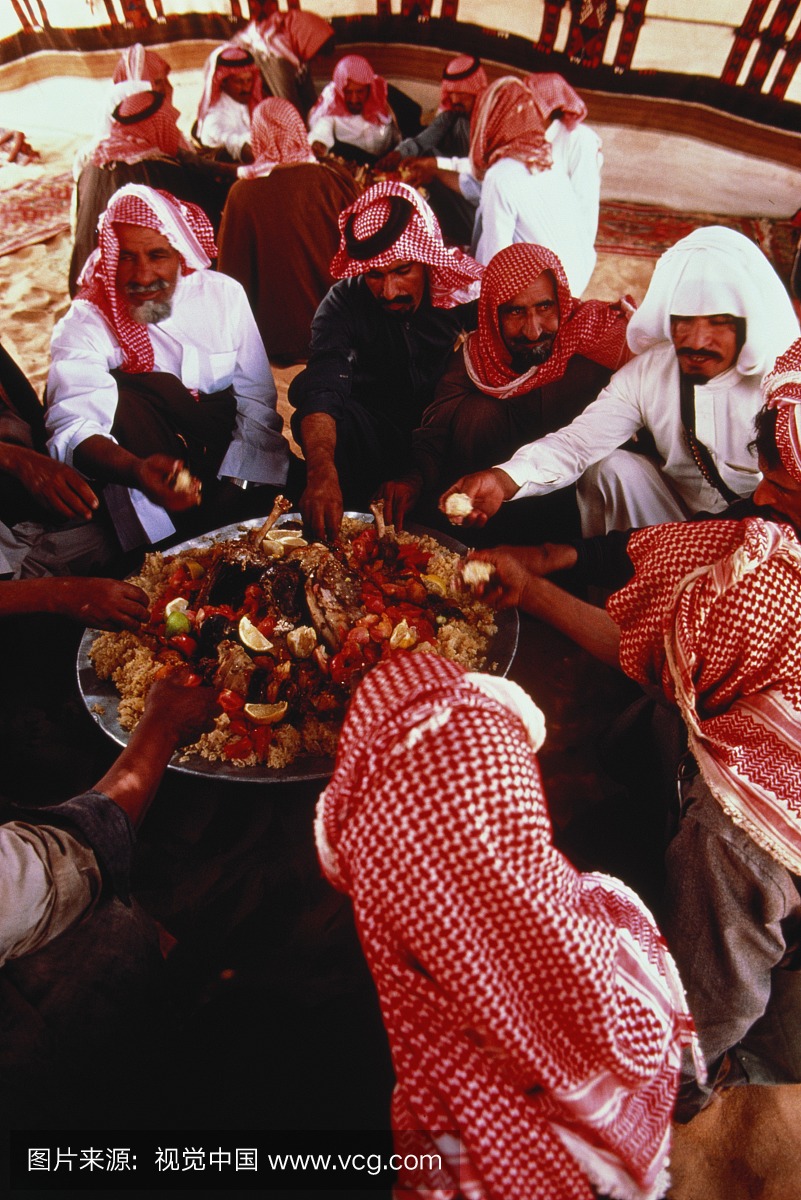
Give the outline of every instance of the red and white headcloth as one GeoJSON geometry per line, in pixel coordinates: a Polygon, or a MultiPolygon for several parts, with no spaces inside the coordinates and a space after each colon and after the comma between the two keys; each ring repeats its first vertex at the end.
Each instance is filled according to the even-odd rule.
{"type": "Polygon", "coordinates": [[[262,52],[272,57],[282,58],[289,62],[297,69],[302,67],[334,38],[335,32],[332,25],[323,18],[312,12],[298,9],[290,9],[285,12],[274,11],[266,20],[251,23],[235,38],[236,42],[262,52]]]}
{"type": "Polygon", "coordinates": [[[777,411],[776,428],[776,441],[782,465],[797,482],[801,483],[801,337],[788,350],[777,359],[773,369],[763,382],[763,396],[767,407],[777,411]]]}
{"type": "Polygon", "coordinates": [[[248,108],[251,115],[262,97],[262,77],[253,57],[244,47],[235,43],[225,43],[214,50],[207,60],[204,69],[203,87],[197,117],[200,122],[218,102],[222,93],[222,84],[227,77],[236,74],[247,74],[251,81],[251,88],[248,100],[248,108]]]}
{"type": "Polygon", "coordinates": [[[531,172],[547,170],[552,166],[552,152],[545,135],[546,126],[531,92],[522,80],[511,76],[504,76],[495,81],[479,98],[475,106],[471,128],[470,157],[473,173],[480,181],[492,165],[503,158],[511,158],[523,162],[531,172]]]}
{"type": "Polygon", "coordinates": [[[453,92],[480,95],[488,86],[488,78],[479,58],[469,55],[460,55],[449,62],[444,69],[442,74],[440,111],[450,109],[450,97],[453,92]]]}
{"type": "Polygon", "coordinates": [[[478,312],[478,325],[465,342],[464,355],[467,372],[474,383],[485,394],[508,398],[561,378],[571,357],[577,353],[615,370],[630,357],[626,341],[627,317],[621,309],[600,301],[580,301],[572,297],[561,261],[551,250],[538,245],[518,243],[499,251],[486,267],[482,278],[478,312]],[[515,375],[499,326],[498,307],[529,287],[547,270],[554,277],[560,322],[552,353],[546,361],[519,376],[515,375]]]}
{"type": "Polygon", "coordinates": [[[534,97],[540,115],[546,127],[555,113],[565,127],[570,131],[586,118],[587,112],[586,104],[579,95],[559,73],[544,72],[526,75],[524,82],[534,97]]]}
{"type": "Polygon", "coordinates": [[[784,285],[765,255],[754,242],[735,230],[719,226],[697,228],[665,252],[658,261],[644,298],[628,326],[628,344],[636,355],[671,339],[671,316],[703,316],[726,314],[745,319],[745,340],[737,358],[736,369],[742,375],[764,376],[772,368],[777,356],[798,336],[798,321],[784,285]]]}
{"type": "Polygon", "coordinates": [[[642,684],[660,686],[679,707],[688,729],[690,747],[708,786],[727,814],[777,861],[796,874],[801,874],[801,546],[791,527],[753,518],[740,522],[716,521],[662,525],[636,532],[629,541],[628,552],[636,571],[632,581],[608,600],[608,611],[621,630],[620,661],[625,672],[642,684]]]}
{"type": "Polygon", "coordinates": [[[128,184],[118,190],[101,216],[98,228],[98,247],[89,258],[80,278],[80,286],[75,303],[86,302],[98,308],[111,326],[124,353],[122,369],[133,374],[153,370],[154,356],[147,326],[131,319],[126,299],[116,285],[120,248],[116,225],[134,225],[154,230],[164,236],[181,257],[181,273],[185,275],[210,266],[217,253],[211,222],[199,206],[180,200],[166,192],[135,184],[128,184]]]}
{"type": "Polygon", "coordinates": [[[239,167],[237,173],[240,178],[250,179],[267,177],[277,165],[291,163],[318,163],[309,142],[305,124],[298,111],[290,101],[275,97],[269,97],[261,102],[254,111],[252,121],[251,144],[254,156],[254,163],[239,167]]]}
{"type": "Polygon", "coordinates": [[[392,121],[393,115],[388,103],[386,80],[375,73],[368,60],[359,55],[352,54],[345,56],[338,61],[334,70],[332,81],[326,85],[319,99],[308,115],[309,127],[323,117],[345,117],[350,115],[344,96],[344,89],[349,81],[361,86],[369,86],[370,92],[360,115],[369,123],[386,125],[392,121]]]}
{"type": "Polygon", "coordinates": [[[683,1045],[692,1044],[691,1024],[676,970],[650,915],[629,889],[610,877],[579,874],[554,847],[535,752],[545,729],[535,705],[514,683],[470,673],[438,656],[399,653],[372,670],[357,689],[341,735],[334,776],[318,802],[316,832],[321,863],[332,884],[351,895],[362,945],[377,987],[397,1080],[391,1113],[399,1154],[442,1154],[442,1165],[402,1171],[403,1196],[592,1200],[596,1189],[626,1200],[650,1200],[664,1194],[672,1112],[683,1045]]]}
{"type": "Polygon", "coordinates": [[[147,49],[140,43],[136,43],[122,52],[115,67],[113,75],[113,83],[117,84],[129,80],[139,80],[148,82],[152,84],[170,74],[170,67],[166,60],[155,51],[147,49]]]}
{"type": "Polygon", "coordinates": [[[396,261],[421,262],[427,266],[431,302],[434,307],[448,308],[477,299],[483,267],[457,248],[445,247],[435,214],[414,188],[396,181],[384,181],[369,188],[339,216],[340,246],[331,263],[331,273],[336,279],[363,274],[373,268],[383,268],[396,261]]]}
{"type": "Polygon", "coordinates": [[[161,157],[175,159],[183,140],[177,125],[178,111],[164,95],[147,90],[127,96],[116,106],[111,118],[109,135],[98,143],[91,156],[91,162],[101,167],[109,163],[120,162],[130,164],[161,157]]]}

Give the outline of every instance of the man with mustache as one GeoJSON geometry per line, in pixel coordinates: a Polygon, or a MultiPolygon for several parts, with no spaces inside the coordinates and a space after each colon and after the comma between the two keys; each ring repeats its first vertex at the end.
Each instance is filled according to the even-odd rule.
{"type": "Polygon", "coordinates": [[[505,500],[545,494],[579,480],[578,497],[584,536],[684,519],[699,511],[716,513],[739,496],[751,494],[758,481],[758,467],[751,443],[753,419],[761,403],[761,381],[780,352],[797,336],[797,321],[783,285],[761,251],[744,236],[723,227],[697,229],[660,258],[642,305],[629,323],[627,340],[636,357],[619,371],[591,405],[567,427],[521,448],[505,463],[458,479],[446,494],[464,491],[474,504],[464,523],[483,526],[505,500]],[[635,435],[642,450],[646,430],[653,442],[652,453],[634,453],[622,447],[635,435]]]}
{"type": "MultiPolygon", "coordinates": [[[[434,397],[413,437],[414,471],[404,478],[390,481],[382,489],[388,519],[399,526],[423,493],[436,495],[455,475],[486,469],[524,444],[564,426],[590,403],[609,381],[612,372],[630,357],[626,342],[627,318],[622,306],[594,300],[582,302],[572,297],[562,264],[553,252],[542,246],[520,243],[501,250],[488,265],[481,282],[477,328],[454,353],[434,397]]],[[[573,495],[563,498],[575,514],[573,495]]],[[[544,516],[541,502],[537,502],[537,511],[544,516]]]]}
{"type": "Polygon", "coordinates": [[[47,421],[50,453],[100,485],[123,551],[172,535],[176,521],[187,529],[188,513],[203,502],[203,513],[191,524],[210,528],[240,516],[243,486],[260,485],[259,501],[269,507],[275,490],[286,482],[289,456],[276,406],[276,391],[267,358],[243,287],[230,277],[207,270],[217,253],[210,221],[198,207],[142,185],[128,185],[116,193],[101,220],[98,249],[84,271],[82,287],[66,316],[55,327],[51,345],[47,421]]]}
{"type": "Polygon", "coordinates": [[[411,436],[432,396],[450,354],[465,330],[475,327],[477,298],[482,268],[459,250],[446,248],[432,210],[410,186],[387,181],[371,187],[339,216],[340,246],[330,266],[337,281],[324,298],[314,318],[309,363],[290,386],[289,399],[294,408],[293,431],[305,453],[308,481],[299,506],[314,537],[337,537],[344,508],[364,508],[383,481],[411,470],[411,436]]]}

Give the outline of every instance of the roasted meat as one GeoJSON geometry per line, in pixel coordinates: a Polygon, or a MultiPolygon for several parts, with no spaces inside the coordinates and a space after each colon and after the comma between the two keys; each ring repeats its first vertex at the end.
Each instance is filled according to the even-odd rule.
{"type": "Polygon", "coordinates": [[[311,621],[320,639],[335,653],[340,649],[348,631],[358,618],[364,615],[360,581],[344,559],[322,544],[315,543],[298,554],[298,560],[306,578],[305,595],[311,621]]]}

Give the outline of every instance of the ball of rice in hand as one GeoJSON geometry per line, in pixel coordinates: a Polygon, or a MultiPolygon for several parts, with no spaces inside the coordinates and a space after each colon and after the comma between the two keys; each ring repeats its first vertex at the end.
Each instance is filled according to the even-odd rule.
{"type": "Polygon", "coordinates": [[[471,590],[475,590],[480,586],[489,582],[495,572],[494,564],[481,560],[470,559],[464,563],[460,573],[460,579],[464,586],[471,590]]]}
{"type": "Polygon", "coordinates": [[[473,510],[473,506],[472,499],[464,493],[456,493],[450,495],[446,498],[444,507],[446,515],[451,519],[456,518],[463,518],[470,515],[473,510]]]}
{"type": "Polygon", "coordinates": [[[175,492],[181,494],[185,494],[199,488],[198,482],[186,467],[182,467],[177,473],[172,481],[172,487],[175,492]]]}

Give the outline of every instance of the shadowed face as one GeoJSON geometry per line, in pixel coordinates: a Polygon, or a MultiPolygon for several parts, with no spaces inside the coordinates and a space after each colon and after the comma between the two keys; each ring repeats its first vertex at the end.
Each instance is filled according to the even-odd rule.
{"type": "Polygon", "coordinates": [[[385,311],[402,315],[413,313],[419,306],[425,294],[427,283],[427,276],[425,267],[423,263],[398,260],[383,268],[374,268],[365,273],[364,278],[371,293],[385,311]]]}
{"type": "Polygon", "coordinates": [[[239,71],[226,77],[220,84],[221,90],[237,102],[241,104],[247,104],[250,98],[252,87],[252,73],[248,71],[239,71]]]}
{"type": "Polygon", "coordinates": [[[445,106],[449,110],[467,116],[471,116],[474,108],[477,97],[475,93],[471,92],[462,92],[454,90],[449,90],[445,106]]]}
{"type": "Polygon", "coordinates": [[[146,324],[159,322],[169,316],[181,265],[181,257],[163,235],[152,229],[133,225],[121,224],[115,226],[120,246],[119,261],[116,276],[117,289],[126,297],[131,318],[135,321],[146,324]]]}
{"type": "Polygon", "coordinates": [[[343,89],[343,96],[346,107],[349,113],[356,115],[361,114],[369,96],[370,92],[370,84],[360,84],[348,79],[343,89]]]}
{"type": "Polygon", "coordinates": [[[681,373],[695,383],[702,384],[723,373],[734,365],[739,353],[736,318],[730,314],[717,314],[706,316],[670,315],[671,337],[677,356],[681,373]]]}
{"type": "Polygon", "coordinates": [[[517,374],[523,374],[536,365],[543,363],[550,357],[559,326],[560,318],[555,281],[551,272],[545,271],[528,287],[499,306],[497,311],[499,328],[503,342],[510,356],[512,368],[517,374]]]}
{"type": "Polygon", "coordinates": [[[801,484],[781,465],[770,467],[760,454],[759,467],[763,477],[752,497],[755,505],[769,507],[786,518],[793,525],[797,532],[801,531],[801,484]]]}

